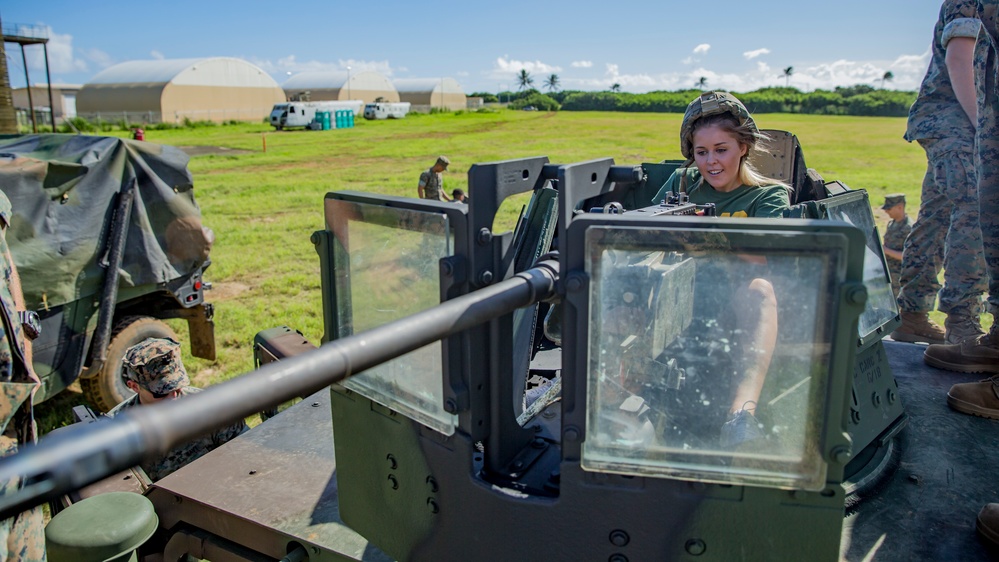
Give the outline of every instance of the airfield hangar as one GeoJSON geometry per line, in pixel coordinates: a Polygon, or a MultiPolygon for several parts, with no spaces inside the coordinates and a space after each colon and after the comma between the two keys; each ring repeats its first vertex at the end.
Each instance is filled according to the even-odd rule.
{"type": "Polygon", "coordinates": [[[443,77],[441,78],[433,78],[397,79],[393,83],[399,94],[400,101],[410,103],[413,111],[429,112],[433,108],[444,108],[450,110],[464,110],[467,104],[466,95],[457,81],[451,78],[443,77]]]}
{"type": "Polygon", "coordinates": [[[91,120],[99,118],[107,121],[125,119],[132,123],[181,122],[185,120],[222,122],[231,120],[244,121],[260,121],[269,114],[274,104],[286,101],[284,92],[272,77],[257,66],[241,59],[224,57],[207,58],[131,61],[114,65],[101,72],[82,87],[77,95],[77,115],[91,120]]]}
{"type": "Polygon", "coordinates": [[[399,93],[388,79],[378,72],[368,71],[349,72],[345,71],[308,71],[292,75],[282,86],[289,101],[317,101],[362,100],[367,104],[377,101],[394,102],[400,101],[399,93]]]}

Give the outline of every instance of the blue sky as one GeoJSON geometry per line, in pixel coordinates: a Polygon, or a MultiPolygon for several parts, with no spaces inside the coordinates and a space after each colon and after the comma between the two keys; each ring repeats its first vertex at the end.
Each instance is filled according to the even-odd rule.
{"type": "MultiPolygon", "coordinates": [[[[619,0],[615,2],[558,1],[460,2],[439,0],[362,2],[310,1],[274,2],[217,0],[154,2],[39,0],[8,0],[0,4],[3,25],[24,24],[47,27],[52,83],[84,83],[105,67],[129,60],[230,56],[245,59],[263,68],[281,84],[291,72],[327,69],[377,70],[391,78],[455,78],[467,92],[516,89],[515,75],[523,68],[532,74],[539,89],[548,75],[558,74],[563,89],[605,90],[615,83],[632,92],[693,87],[701,75],[709,87],[743,91],[785,83],[781,70],[792,65],[791,85],[806,90],[864,83],[878,86],[885,70],[896,76],[887,88],[916,90],[927,67],[932,30],[942,2],[935,0],[845,0],[818,2],[807,0],[716,0],[688,4],[663,0],[619,0]]],[[[24,67],[18,45],[6,44],[11,84],[24,86],[24,67]]],[[[26,48],[32,84],[46,81],[40,47],[26,48]]]]}

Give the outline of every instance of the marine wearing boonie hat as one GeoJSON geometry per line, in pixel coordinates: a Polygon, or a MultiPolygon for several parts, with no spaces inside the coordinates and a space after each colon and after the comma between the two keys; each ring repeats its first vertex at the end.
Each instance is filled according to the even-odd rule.
{"type": "Polygon", "coordinates": [[[450,160],[445,156],[442,155],[437,158],[436,164],[443,166],[444,170],[445,168],[446,170],[450,163],[450,160]]]}
{"type": "Polygon", "coordinates": [[[905,195],[906,194],[898,193],[886,195],[885,202],[881,208],[883,210],[887,210],[899,204],[906,204],[905,195]]]}
{"type": "Polygon", "coordinates": [[[190,381],[182,362],[179,343],[169,338],[149,338],[129,348],[124,355],[122,377],[133,381],[155,395],[164,395],[189,385],[190,381]]]}

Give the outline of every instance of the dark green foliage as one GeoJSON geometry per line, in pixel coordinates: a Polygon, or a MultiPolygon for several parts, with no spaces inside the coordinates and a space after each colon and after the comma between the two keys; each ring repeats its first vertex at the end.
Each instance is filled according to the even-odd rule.
{"type": "MultiPolygon", "coordinates": [[[[797,113],[872,116],[906,116],[910,107],[916,96],[915,92],[878,89],[865,85],[838,87],[835,91],[819,90],[807,93],[792,87],[772,87],[736,94],[752,113],[797,113]]],[[[606,92],[589,92],[571,91],[557,92],[551,96],[562,105],[562,109],[569,111],[606,111],[683,113],[690,101],[700,94],[700,90],[683,90],[674,92],[656,91],[641,94],[606,92]]]]}
{"type": "Polygon", "coordinates": [[[495,103],[499,102],[499,98],[494,94],[486,92],[476,92],[469,95],[468,97],[481,97],[484,103],[495,103]]]}
{"type": "Polygon", "coordinates": [[[549,95],[542,94],[533,89],[531,94],[519,98],[509,104],[507,108],[514,109],[522,109],[531,105],[539,111],[558,111],[561,107],[559,103],[549,95]]]}

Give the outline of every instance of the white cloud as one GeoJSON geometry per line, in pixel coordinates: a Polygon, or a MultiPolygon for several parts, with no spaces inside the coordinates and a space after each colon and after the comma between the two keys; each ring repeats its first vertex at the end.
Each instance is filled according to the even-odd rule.
{"type": "MultiPolygon", "coordinates": [[[[47,45],[49,69],[51,73],[69,73],[86,72],[90,70],[88,62],[94,62],[97,67],[101,69],[113,63],[111,57],[99,49],[93,49],[89,51],[79,50],[82,56],[78,57],[74,48],[72,35],[55,33],[50,26],[39,26],[18,32],[30,36],[37,36],[41,32],[46,33],[49,39],[47,45]]],[[[40,48],[29,47],[24,50],[33,83],[45,83],[45,51],[40,48]]],[[[20,67],[20,61],[16,59],[15,67],[20,67]]],[[[12,53],[8,52],[8,58],[12,53]]]]}
{"type": "Polygon", "coordinates": [[[459,71],[455,73],[455,75],[461,77],[468,77],[469,75],[470,74],[466,71],[459,71]]]}
{"type": "Polygon", "coordinates": [[[574,68],[590,68],[593,66],[593,62],[588,60],[582,60],[580,61],[575,61],[571,62],[570,66],[574,68]]]}
{"type": "Polygon", "coordinates": [[[166,58],[165,57],[160,51],[156,50],[152,50],[149,55],[154,59],[159,60],[163,60],[166,58]]]}
{"type": "Polygon", "coordinates": [[[608,63],[606,66],[606,74],[609,76],[619,76],[619,66],[616,64],[612,64],[608,63]]]}
{"type": "Polygon", "coordinates": [[[711,46],[710,44],[703,43],[698,45],[691,51],[695,54],[701,54],[706,53],[710,50],[711,46]]]}
{"type": "Polygon", "coordinates": [[[696,59],[693,57],[687,57],[681,61],[682,64],[687,65],[693,64],[700,61],[698,60],[700,59],[696,59]]]}
{"type": "Polygon", "coordinates": [[[503,56],[497,58],[492,69],[486,72],[489,79],[514,82],[521,70],[525,70],[536,77],[540,75],[555,73],[562,71],[561,67],[554,65],[550,65],[540,61],[520,61],[503,56]]]}
{"type": "Polygon", "coordinates": [[[371,61],[351,59],[339,59],[335,62],[320,61],[316,60],[299,61],[296,55],[290,55],[274,61],[270,59],[246,58],[251,62],[275,77],[279,78],[279,82],[284,80],[288,73],[295,74],[302,72],[321,71],[346,71],[349,65],[352,73],[367,71],[374,71],[390,78],[396,71],[387,60],[383,61],[371,61]]]}
{"type": "Polygon", "coordinates": [[[761,48],[756,50],[748,51],[744,52],[743,55],[747,60],[751,60],[761,55],[768,54],[772,51],[766,48],[761,48]]]}

